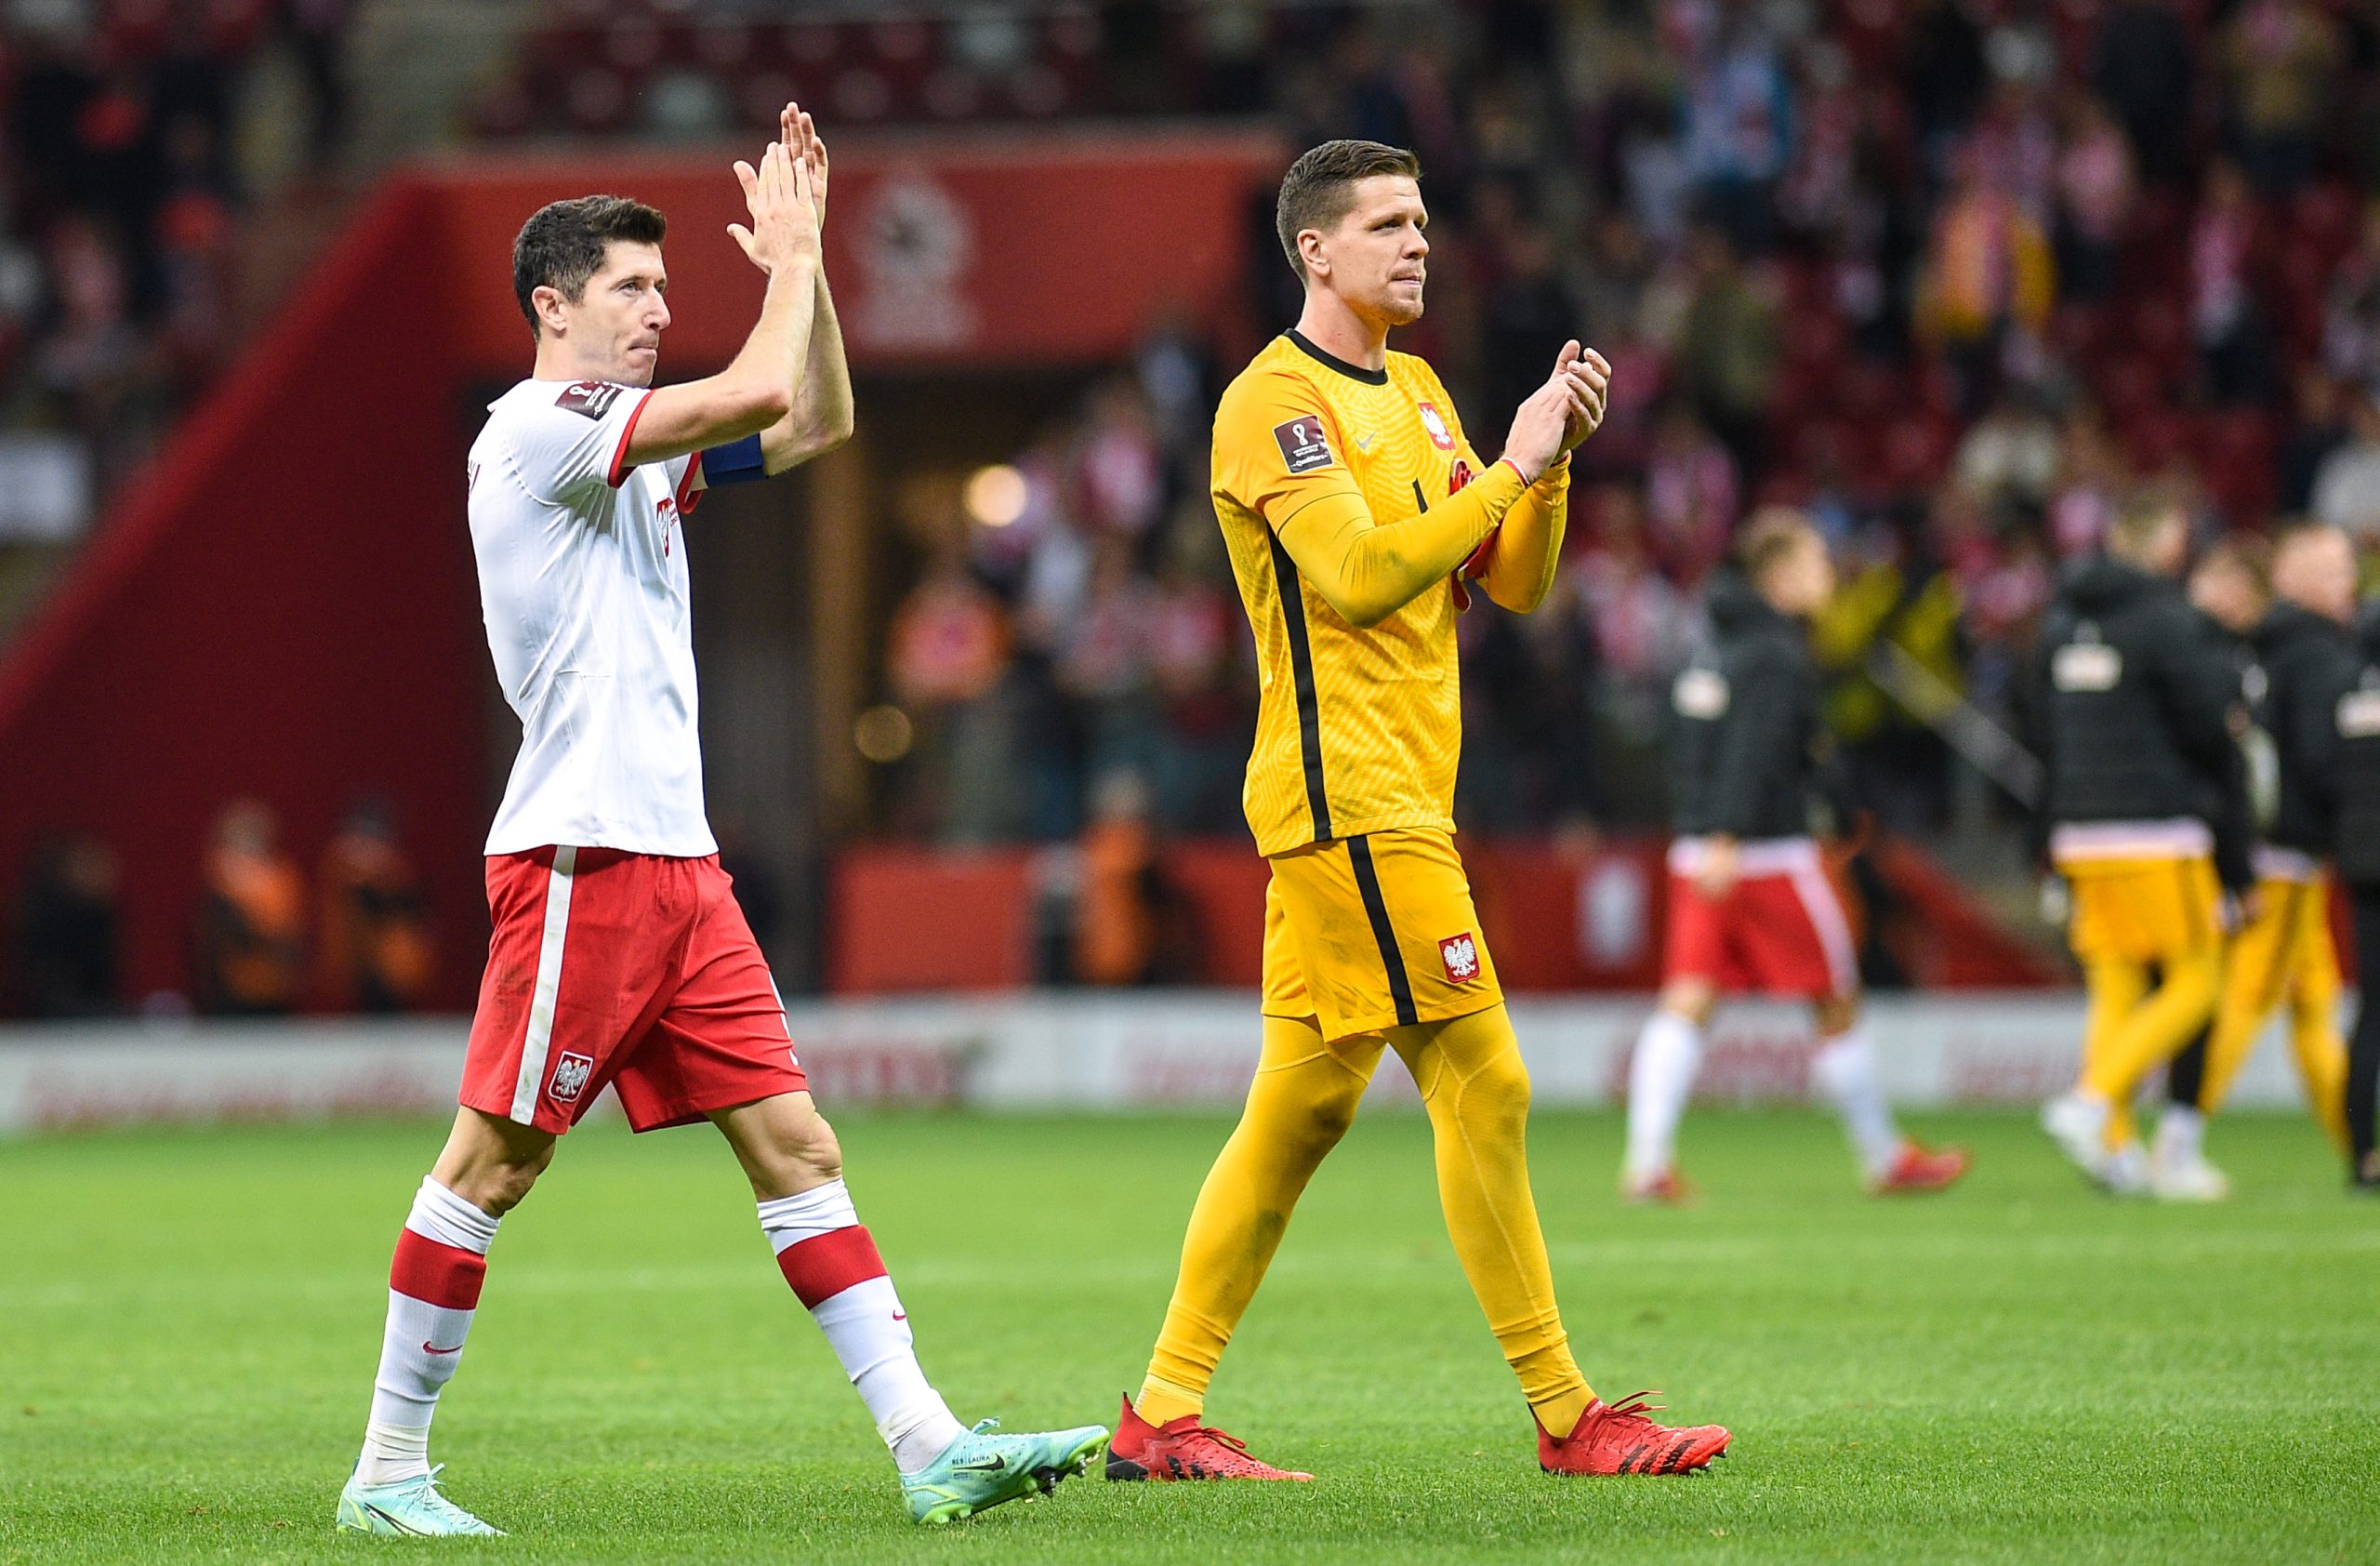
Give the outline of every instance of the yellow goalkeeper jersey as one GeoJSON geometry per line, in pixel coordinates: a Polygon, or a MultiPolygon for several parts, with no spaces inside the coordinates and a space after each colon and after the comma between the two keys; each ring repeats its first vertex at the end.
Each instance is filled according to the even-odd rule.
{"type": "MultiPolygon", "coordinates": [[[[1273,856],[1310,843],[1409,826],[1452,830],[1451,806],[1461,744],[1461,698],[1455,630],[1457,606],[1451,576],[1441,577],[1376,624],[1362,628],[1344,618],[1301,573],[1280,534],[1294,523],[1311,526],[1329,508],[1351,534],[1416,517],[1476,482],[1487,492],[1474,497],[1500,515],[1528,488],[1509,463],[1487,468],[1466,440],[1450,398],[1427,363],[1393,352],[1380,372],[1340,361],[1292,331],[1270,342],[1223,392],[1213,430],[1211,492],[1259,654],[1260,711],[1243,803],[1261,854],[1273,856]]],[[[1567,471],[1550,495],[1555,506],[1567,499],[1567,471]]]]}

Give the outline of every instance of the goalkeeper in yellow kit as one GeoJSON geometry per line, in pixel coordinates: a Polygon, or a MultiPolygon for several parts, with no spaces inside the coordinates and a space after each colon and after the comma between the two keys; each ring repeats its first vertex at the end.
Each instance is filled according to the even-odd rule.
{"type": "Polygon", "coordinates": [[[1384,1049],[1394,1049],[1413,1075],[1433,1124],[1440,1195],[1457,1254],[1537,1418],[1540,1466],[1554,1473],[1686,1472],[1707,1466],[1730,1439],[1718,1426],[1673,1429],[1652,1422],[1641,1399],[1606,1405],[1581,1378],[1562,1328],[1526,1166],[1527,1080],[1451,834],[1461,713],[1454,620],[1474,581],[1505,609],[1533,610],[1551,587],[1567,518],[1567,453],[1601,422],[1609,366],[1573,341],[1516,415],[1501,458],[1484,464],[1430,366],[1385,347],[1388,331],[1422,314],[1427,221],[1412,154],[1374,142],[1330,141],[1300,156],[1283,179],[1276,231],[1306,289],[1300,325],[1269,344],[1224,392],[1215,421],[1212,495],[1260,654],[1260,715],[1244,801],[1259,850],[1269,861],[1260,1064],[1240,1122],[1206,1179],[1192,1214],[1176,1286],[1144,1387],[1125,1403],[1106,1469],[1110,1479],[1308,1479],[1258,1461],[1203,1419],[1206,1387],[1312,1173],[1347,1128],[1384,1049]]]}

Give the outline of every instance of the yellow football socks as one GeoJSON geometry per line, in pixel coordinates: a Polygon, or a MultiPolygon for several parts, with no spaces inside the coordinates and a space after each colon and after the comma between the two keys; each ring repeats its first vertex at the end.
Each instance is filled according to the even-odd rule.
{"type": "Polygon", "coordinates": [[[1452,1242],[1479,1304],[1540,1424],[1555,1436],[1567,1436],[1593,1398],[1569,1350],[1556,1304],[1550,1266],[1527,1174],[1525,1131],[1529,1096],[1528,1080],[1505,1008],[1501,1004],[1447,1022],[1395,1029],[1389,1037],[1418,1083],[1433,1125],[1439,1193],[1452,1242]]]}
{"type": "MultiPolygon", "coordinates": [[[[2118,959],[2101,958],[2083,962],[2088,1005],[2083,1045],[2082,1081],[2087,1084],[2108,1057],[2111,1043],[2125,1021],[2136,1011],[2148,990],[2149,976],[2144,964],[2118,959]]],[[[2111,1103],[2106,1143],[2112,1149],[2136,1135],[2128,1099],[2111,1103]]]]}
{"type": "Polygon", "coordinates": [[[2215,1006],[2220,986],[2222,962],[2220,949],[2212,946],[2171,958],[2162,964],[2162,983],[2104,1033],[2099,1029],[2101,1003],[2098,963],[2090,970],[2093,1031],[2087,1045],[2082,1082],[2084,1090],[2121,1108],[2128,1105],[2135,1091],[2149,1073],[2178,1053],[2207,1022],[2215,1006]]]}
{"type": "MultiPolygon", "coordinates": [[[[1263,1055],[1239,1123],[1207,1177],[1193,1210],[1172,1299],[1135,1410],[1153,1425],[1202,1412],[1204,1395],[1220,1357],[1271,1260],[1297,1200],[1314,1171],[1350,1124],[1384,1043],[1379,1035],[1325,1043],[1313,1022],[1266,1017],[1263,1055]]],[[[1454,1247],[1489,1323],[1540,1423],[1556,1435],[1567,1435],[1593,1397],[1572,1358],[1555,1304],[1550,1267],[1527,1176],[1525,1143],[1528,1084],[1505,1010],[1500,1005],[1461,1018],[1396,1029],[1391,1038],[1421,1088],[1433,1127],[1439,1189],[1454,1247]]]]}
{"type": "Polygon", "coordinates": [[[1201,1411],[1206,1388],[1226,1344],[1267,1268],[1296,1202],[1316,1168],[1350,1125],[1384,1043],[1377,1035],[1326,1044],[1313,1021],[1264,1016],[1261,1061],[1238,1124],[1209,1173],[1191,1214],[1173,1295],[1135,1410],[1153,1426],[1201,1411]]]}

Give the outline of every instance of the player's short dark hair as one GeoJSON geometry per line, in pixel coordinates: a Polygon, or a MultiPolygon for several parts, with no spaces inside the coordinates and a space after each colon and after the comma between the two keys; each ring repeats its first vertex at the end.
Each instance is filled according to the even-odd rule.
{"type": "Polygon", "coordinates": [[[1355,183],[1375,175],[1395,175],[1420,179],[1421,171],[1418,157],[1411,152],[1371,140],[1338,139],[1319,144],[1299,156],[1289,168],[1280,186],[1276,213],[1276,232],[1289,264],[1302,281],[1305,273],[1296,237],[1304,229],[1329,230],[1353,206],[1355,183]]]}
{"type": "Polygon", "coordinates": [[[1785,506],[1764,507],[1751,517],[1734,542],[1731,554],[1739,569],[1755,585],[1761,583],[1771,570],[1806,541],[1820,537],[1816,526],[1805,514],[1785,506]]]}
{"type": "Polygon", "coordinates": [[[550,203],[531,216],[517,236],[513,249],[513,280],[518,303],[535,336],[541,330],[532,298],[539,286],[549,286],[575,304],[581,298],[588,281],[602,267],[608,245],[615,241],[659,246],[666,235],[667,219],[656,209],[626,197],[598,194],[550,203]]]}

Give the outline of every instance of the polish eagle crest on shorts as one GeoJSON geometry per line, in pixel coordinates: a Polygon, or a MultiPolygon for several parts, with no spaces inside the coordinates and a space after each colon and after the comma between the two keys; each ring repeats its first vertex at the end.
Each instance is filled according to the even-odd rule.
{"type": "Polygon", "coordinates": [[[1442,962],[1448,981],[1453,984],[1467,984],[1480,975],[1481,964],[1474,935],[1468,932],[1442,939],[1439,944],[1442,962]]]}
{"type": "Polygon", "coordinates": [[[586,1055],[564,1052],[559,1056],[553,1074],[550,1095],[556,1101],[566,1103],[576,1101],[585,1089],[592,1070],[593,1060],[586,1055]]]}

